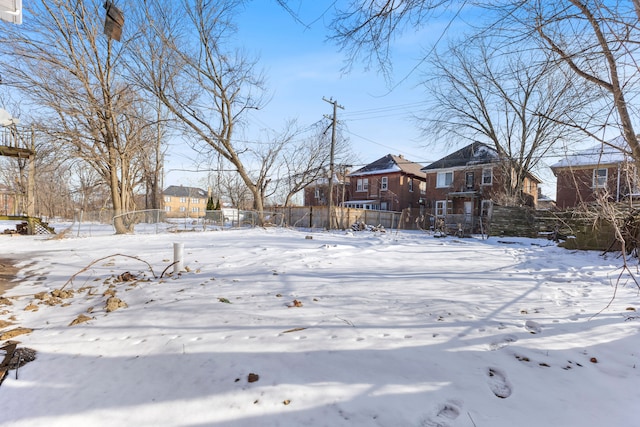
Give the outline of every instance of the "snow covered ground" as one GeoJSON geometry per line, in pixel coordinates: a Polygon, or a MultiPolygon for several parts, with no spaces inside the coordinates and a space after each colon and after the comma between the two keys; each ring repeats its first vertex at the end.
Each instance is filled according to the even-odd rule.
{"type": "Polygon", "coordinates": [[[10,373],[0,387],[0,426],[466,426],[473,427],[528,426],[640,426],[640,294],[625,275],[609,308],[622,261],[613,254],[605,258],[594,252],[569,252],[545,240],[437,238],[418,232],[311,232],[276,228],[115,236],[95,225],[89,238],[71,231],[68,238],[50,239],[40,236],[0,236],[3,256],[20,260],[22,282],[4,294],[13,305],[0,306],[0,320],[11,321],[0,333],[22,326],[34,331],[14,338],[20,346],[37,350],[37,359],[10,373]],[[172,275],[173,243],[184,243],[184,272],[172,275]],[[107,313],[106,301],[115,296],[128,305],[107,313]],[[75,291],[56,301],[50,292],[62,288],[75,291]],[[82,314],[90,320],[70,326],[82,314]]]}

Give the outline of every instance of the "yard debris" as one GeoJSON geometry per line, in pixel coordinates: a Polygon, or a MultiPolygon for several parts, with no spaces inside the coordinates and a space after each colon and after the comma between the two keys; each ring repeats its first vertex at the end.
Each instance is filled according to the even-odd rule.
{"type": "Polygon", "coordinates": [[[30,303],[23,309],[26,311],[38,311],[39,309],[38,305],[34,304],[35,303],[30,303]]]}
{"type": "Polygon", "coordinates": [[[286,398],[283,402],[284,405],[289,405],[291,402],[291,400],[287,399],[286,398]]]}
{"type": "Polygon", "coordinates": [[[9,370],[16,370],[16,380],[18,376],[17,369],[23,366],[27,363],[36,359],[36,351],[29,348],[17,348],[19,341],[10,341],[0,348],[0,354],[4,354],[3,358],[0,362],[0,385],[2,384],[9,370]]]}
{"type": "Polygon", "coordinates": [[[117,292],[115,288],[116,287],[110,286],[108,289],[103,292],[103,296],[109,296],[113,297],[115,296],[117,292]]]}
{"type": "Polygon", "coordinates": [[[65,299],[72,298],[74,295],[74,291],[72,290],[55,289],[51,292],[51,296],[55,298],[65,299]]]}
{"type": "Polygon", "coordinates": [[[86,315],[82,314],[80,314],[77,318],[72,321],[68,326],[72,326],[86,322],[90,320],[92,320],[92,318],[86,315]]]}
{"type": "Polygon", "coordinates": [[[0,341],[3,341],[11,339],[17,336],[31,333],[33,330],[29,328],[19,327],[5,332],[0,335],[0,341]]]}
{"type": "Polygon", "coordinates": [[[24,347],[20,347],[15,349],[13,356],[8,363],[8,369],[13,370],[23,366],[28,363],[36,359],[36,351],[33,349],[24,347]]]}
{"type": "Polygon", "coordinates": [[[120,308],[127,308],[128,306],[125,302],[118,298],[114,296],[112,296],[107,300],[106,305],[106,309],[107,313],[112,312],[120,308]]]}
{"type": "Polygon", "coordinates": [[[307,329],[306,327],[296,327],[298,328],[294,328],[281,332],[284,333],[288,333],[300,331],[307,329]]]}
{"type": "Polygon", "coordinates": [[[249,373],[247,379],[249,383],[257,382],[259,379],[259,375],[254,373],[249,373]]]}
{"type": "Polygon", "coordinates": [[[137,276],[134,275],[127,271],[127,272],[121,274],[116,277],[116,281],[119,282],[128,282],[132,281],[137,280],[137,276]]]}
{"type": "Polygon", "coordinates": [[[230,304],[232,303],[226,298],[221,297],[217,299],[220,301],[218,302],[230,304]]]}
{"type": "MultiPolygon", "coordinates": [[[[157,278],[157,277],[152,268],[151,264],[135,256],[126,255],[122,254],[116,254],[103,257],[95,260],[69,278],[65,284],[60,288],[63,289],[68,285],[72,285],[75,278],[82,273],[87,271],[94,265],[102,261],[116,257],[123,257],[136,260],[142,262],[147,265],[153,278],[157,278]]],[[[113,259],[108,263],[104,265],[108,265],[106,266],[112,265],[113,259]]],[[[124,273],[122,276],[127,273],[124,273]]]]}
{"type": "Polygon", "coordinates": [[[368,225],[363,222],[357,222],[353,224],[352,223],[351,229],[354,231],[365,231],[378,232],[385,233],[386,231],[384,227],[380,223],[376,226],[368,225]]]}
{"type": "Polygon", "coordinates": [[[303,305],[304,304],[300,301],[296,299],[294,299],[290,305],[288,305],[289,308],[296,307],[302,307],[303,305]]]}
{"type": "Polygon", "coordinates": [[[7,298],[0,298],[0,305],[13,305],[13,303],[7,298]]]}

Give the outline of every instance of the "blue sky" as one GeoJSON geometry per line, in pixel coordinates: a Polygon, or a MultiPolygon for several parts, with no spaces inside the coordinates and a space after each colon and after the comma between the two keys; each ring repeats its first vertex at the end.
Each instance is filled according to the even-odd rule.
{"type": "MultiPolygon", "coordinates": [[[[349,73],[342,72],[346,57],[333,42],[327,40],[327,25],[333,16],[331,11],[322,16],[331,2],[289,1],[291,6],[305,25],[298,22],[273,0],[256,0],[247,4],[246,8],[238,17],[237,43],[252,54],[259,56],[258,68],[264,70],[271,99],[264,109],[251,113],[249,126],[243,139],[257,138],[258,133],[265,129],[281,130],[287,120],[297,119],[299,125],[305,127],[332,113],[332,107],[322,98],[335,99],[345,110],[338,110],[338,117],[346,126],[351,148],[355,156],[350,161],[355,167],[369,163],[387,154],[402,154],[409,160],[426,165],[461,147],[430,144],[422,137],[412,114],[418,108],[424,108],[430,97],[420,84],[422,70],[428,66],[428,62],[420,63],[420,59],[437,41],[438,48],[445,48],[448,37],[461,34],[467,25],[462,17],[451,19],[455,12],[446,12],[431,21],[429,26],[418,31],[407,32],[393,42],[393,80],[390,85],[374,66],[367,71],[364,64],[355,64],[349,73]]],[[[170,149],[164,186],[177,184],[199,186],[205,185],[207,173],[184,172],[175,169],[194,170],[198,167],[194,161],[196,154],[192,151],[177,151],[170,149]]],[[[555,196],[553,174],[543,176],[545,193],[555,196]]]]}
{"type": "MultiPolygon", "coordinates": [[[[365,70],[363,64],[355,64],[350,73],[342,73],[345,57],[332,42],[326,41],[328,31],[325,27],[332,14],[321,17],[327,2],[307,2],[297,10],[307,27],[297,22],[274,1],[260,1],[250,2],[238,20],[238,41],[248,52],[259,56],[258,68],[264,69],[271,100],[264,109],[251,113],[251,122],[247,130],[249,137],[266,128],[281,130],[288,119],[296,119],[303,128],[332,113],[332,106],[322,98],[334,99],[345,108],[338,111],[338,118],[346,125],[351,146],[356,157],[352,163],[369,163],[387,154],[403,154],[407,159],[426,164],[445,155],[447,150],[436,152],[432,147],[427,149],[411,115],[414,110],[425,105],[426,97],[422,88],[417,85],[420,76],[418,72],[411,73],[422,50],[441,33],[433,30],[410,34],[394,43],[394,86],[390,87],[377,69],[365,70]]],[[[175,184],[196,185],[206,174],[171,172],[172,168],[192,170],[194,153],[170,151],[165,185],[175,184]]]]}

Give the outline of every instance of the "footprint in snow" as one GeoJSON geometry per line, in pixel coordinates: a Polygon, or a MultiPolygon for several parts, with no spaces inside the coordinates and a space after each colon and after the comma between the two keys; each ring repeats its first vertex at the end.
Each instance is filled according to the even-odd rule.
{"type": "Polygon", "coordinates": [[[487,372],[488,379],[488,383],[489,387],[494,394],[496,396],[500,398],[506,398],[510,396],[512,392],[512,388],[506,376],[500,369],[494,368],[489,368],[487,372]]]}
{"type": "Polygon", "coordinates": [[[540,334],[542,330],[542,329],[541,325],[537,322],[531,320],[527,320],[524,326],[527,331],[533,334],[540,334]]]}
{"type": "Polygon", "coordinates": [[[507,346],[512,343],[518,341],[518,337],[512,334],[509,334],[502,337],[502,338],[497,341],[491,343],[490,346],[490,350],[493,351],[498,350],[507,346]]]}
{"type": "Polygon", "coordinates": [[[424,427],[451,427],[450,423],[460,416],[462,405],[460,401],[450,400],[438,406],[434,412],[434,415],[422,421],[421,426],[424,427]]]}

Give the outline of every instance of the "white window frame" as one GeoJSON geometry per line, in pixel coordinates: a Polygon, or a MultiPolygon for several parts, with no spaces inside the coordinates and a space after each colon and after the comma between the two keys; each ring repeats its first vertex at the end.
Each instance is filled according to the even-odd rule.
{"type": "Polygon", "coordinates": [[[452,171],[442,171],[444,172],[439,172],[437,173],[436,182],[436,188],[445,188],[449,187],[453,184],[454,176],[454,172],[452,171]],[[450,176],[449,180],[446,176],[450,176]]]}
{"type": "Polygon", "coordinates": [[[182,212],[186,212],[186,207],[182,206],[180,206],[179,211],[182,212]]]}
{"type": "Polygon", "coordinates": [[[441,218],[441,217],[445,217],[447,214],[447,210],[448,206],[447,200],[437,200],[435,203],[435,216],[441,218]]]}
{"type": "Polygon", "coordinates": [[[192,207],[191,212],[194,213],[198,213],[199,211],[199,207],[192,207]]]}
{"type": "Polygon", "coordinates": [[[187,198],[185,197],[180,197],[180,203],[185,203],[187,202],[187,198]]]}
{"type": "Polygon", "coordinates": [[[198,204],[200,199],[196,198],[192,198],[191,201],[192,204],[198,204]]]}
{"type": "Polygon", "coordinates": [[[492,185],[493,183],[493,177],[492,168],[483,168],[482,173],[482,185],[492,185]]]}
{"type": "Polygon", "coordinates": [[[314,193],[315,200],[316,199],[320,199],[320,189],[317,187],[316,186],[314,193]]]}
{"type": "Polygon", "coordinates": [[[171,201],[171,197],[169,196],[165,196],[164,199],[165,202],[170,203],[171,201]]]}
{"type": "Polygon", "coordinates": [[[606,188],[607,184],[608,176],[608,169],[606,168],[598,168],[593,170],[592,188],[606,188]],[[604,175],[599,174],[602,171],[604,171],[604,175]]]}
{"type": "Polygon", "coordinates": [[[165,206],[165,212],[171,212],[171,206],[165,206]]]}
{"type": "Polygon", "coordinates": [[[470,190],[474,188],[475,186],[475,175],[476,177],[475,171],[468,171],[466,172],[465,173],[465,189],[470,190]]]}
{"type": "Polygon", "coordinates": [[[357,179],[357,184],[356,191],[359,192],[364,192],[368,191],[368,178],[359,178],[361,179],[357,179]]]}
{"type": "Polygon", "coordinates": [[[381,191],[385,191],[388,190],[388,177],[384,176],[386,177],[381,177],[381,182],[380,189],[381,191]]]}

